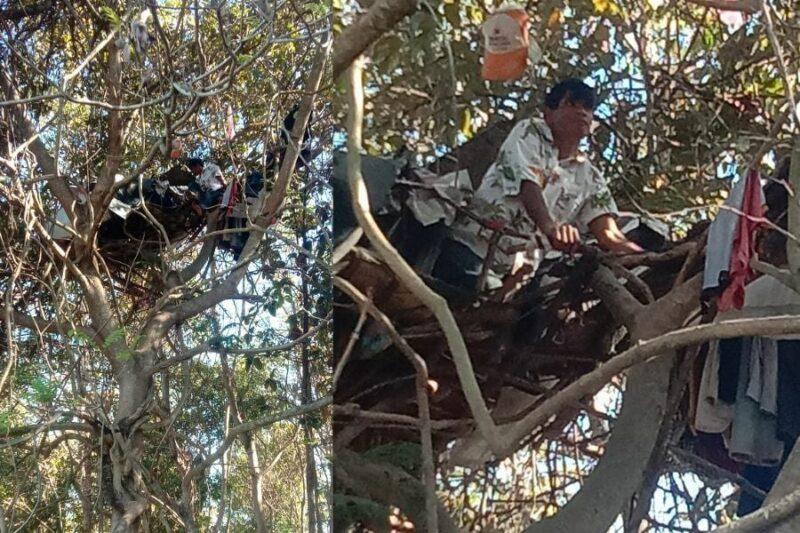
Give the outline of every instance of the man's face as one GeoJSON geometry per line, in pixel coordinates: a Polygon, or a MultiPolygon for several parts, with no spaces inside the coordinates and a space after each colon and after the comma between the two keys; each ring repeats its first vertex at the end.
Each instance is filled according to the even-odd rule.
{"type": "Polygon", "coordinates": [[[189,166],[189,169],[192,174],[199,177],[203,170],[203,165],[197,164],[189,166]]]}
{"type": "Polygon", "coordinates": [[[555,136],[564,138],[581,139],[590,134],[593,117],[593,110],[587,107],[582,103],[573,100],[571,95],[567,94],[560,103],[557,109],[545,109],[545,117],[555,136]]]}

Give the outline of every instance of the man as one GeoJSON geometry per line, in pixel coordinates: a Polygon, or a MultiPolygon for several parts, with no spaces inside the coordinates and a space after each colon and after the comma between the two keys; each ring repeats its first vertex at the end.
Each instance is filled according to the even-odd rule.
{"type": "Polygon", "coordinates": [[[499,286],[498,276],[516,273],[528,263],[527,271],[534,271],[547,247],[566,252],[574,252],[581,243],[581,234],[591,233],[603,249],[613,253],[624,254],[642,252],[641,248],[626,238],[616,224],[617,207],[601,173],[579,149],[580,141],[589,135],[596,101],[594,90],[578,79],[568,79],[555,85],[546,95],[544,119],[528,118],[517,123],[501,147],[497,160],[489,169],[474,197],[470,210],[480,218],[481,222],[465,218],[455,222],[451,239],[444,244],[432,275],[452,284],[475,289],[485,261],[492,247],[490,289],[499,286]],[[511,230],[517,235],[499,235],[494,246],[489,243],[499,228],[511,230]]]}
{"type": "Polygon", "coordinates": [[[223,196],[226,184],[221,168],[217,165],[213,163],[204,164],[202,160],[198,158],[192,158],[187,161],[186,165],[194,177],[194,181],[189,184],[189,190],[197,194],[200,205],[205,211],[219,206],[223,196]]]}

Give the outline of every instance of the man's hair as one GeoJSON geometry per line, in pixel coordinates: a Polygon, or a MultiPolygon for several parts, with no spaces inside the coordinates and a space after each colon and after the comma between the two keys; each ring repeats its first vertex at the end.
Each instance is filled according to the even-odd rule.
{"type": "Polygon", "coordinates": [[[200,158],[188,158],[186,162],[186,166],[188,167],[199,166],[204,166],[204,161],[200,158]]]}
{"type": "Polygon", "coordinates": [[[573,101],[581,104],[588,108],[593,110],[597,103],[597,98],[594,89],[579,79],[575,78],[569,78],[558,83],[551,88],[546,95],[544,103],[546,107],[553,110],[558,108],[565,97],[569,97],[573,101]]]}

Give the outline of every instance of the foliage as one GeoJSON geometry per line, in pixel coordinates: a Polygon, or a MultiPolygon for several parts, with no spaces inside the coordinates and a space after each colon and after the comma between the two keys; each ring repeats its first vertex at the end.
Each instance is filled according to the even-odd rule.
{"type": "MultiPolygon", "coordinates": [[[[310,252],[325,265],[330,253],[330,203],[325,156],[319,156],[328,137],[330,111],[323,94],[315,97],[306,164],[292,174],[277,220],[264,234],[253,231],[252,255],[238,266],[230,251],[216,247],[199,270],[170,292],[165,279],[203,257],[202,245],[212,238],[207,230],[172,243],[155,242],[156,255],[121,262],[106,253],[97,239],[81,240],[106,211],[96,204],[74,223],[75,240],[54,244],[47,234],[61,206],[56,186],[92,195],[111,171],[129,183],[159,175],[177,163],[169,154],[177,138],[184,148],[181,157],[195,156],[219,164],[228,180],[241,182],[254,169],[266,176],[264,198],[273,190],[276,174],[268,155],[281,156],[283,120],[305,93],[315,57],[323,49],[330,17],[325,3],[201,3],[167,0],[152,5],[54,1],[13,10],[14,2],[0,9],[0,60],[3,64],[0,181],[0,293],[4,297],[0,342],[0,400],[0,512],[9,530],[99,531],[108,529],[127,493],[148,503],[135,527],[177,530],[254,530],[258,506],[274,531],[300,531],[308,501],[303,489],[310,448],[319,478],[312,494],[322,522],[327,517],[326,414],[311,413],[319,422],[305,437],[301,418],[261,424],[235,440],[205,469],[201,463],[226,445],[226,436],[237,425],[277,414],[328,394],[329,284],[326,268],[297,261],[303,238],[310,241],[310,252]],[[197,309],[163,332],[152,327],[154,315],[188,304],[197,309]],[[307,329],[315,328],[304,342],[293,343],[291,326],[308,313],[307,329]],[[253,476],[246,443],[250,441],[261,467],[253,476]],[[146,394],[134,402],[134,418],[123,410],[138,388],[146,394]],[[299,363],[306,345],[310,368],[304,374],[299,363]],[[38,141],[24,136],[26,122],[38,133],[38,141]],[[170,359],[205,345],[192,358],[170,359]],[[310,395],[301,394],[303,375],[307,377],[310,395]],[[185,479],[195,469],[199,474],[186,489],[185,479]],[[305,284],[311,301],[306,306],[300,292],[305,284]],[[46,175],[51,161],[59,176],[46,175]],[[151,367],[165,365],[149,377],[151,367]]],[[[134,252],[142,243],[131,240],[123,245],[134,252]]]]}

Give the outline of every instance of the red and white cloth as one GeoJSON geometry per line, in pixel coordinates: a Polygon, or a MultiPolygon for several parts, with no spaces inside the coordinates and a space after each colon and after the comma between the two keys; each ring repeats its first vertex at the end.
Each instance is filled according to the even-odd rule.
{"type": "Polygon", "coordinates": [[[746,176],[745,189],[734,235],[729,271],[729,283],[721,295],[718,304],[718,310],[722,312],[734,309],[741,309],[745,300],[745,285],[754,279],[755,274],[750,265],[750,261],[755,251],[755,233],[764,220],[764,212],[763,207],[764,197],[759,174],[756,170],[750,169],[746,176]]]}

